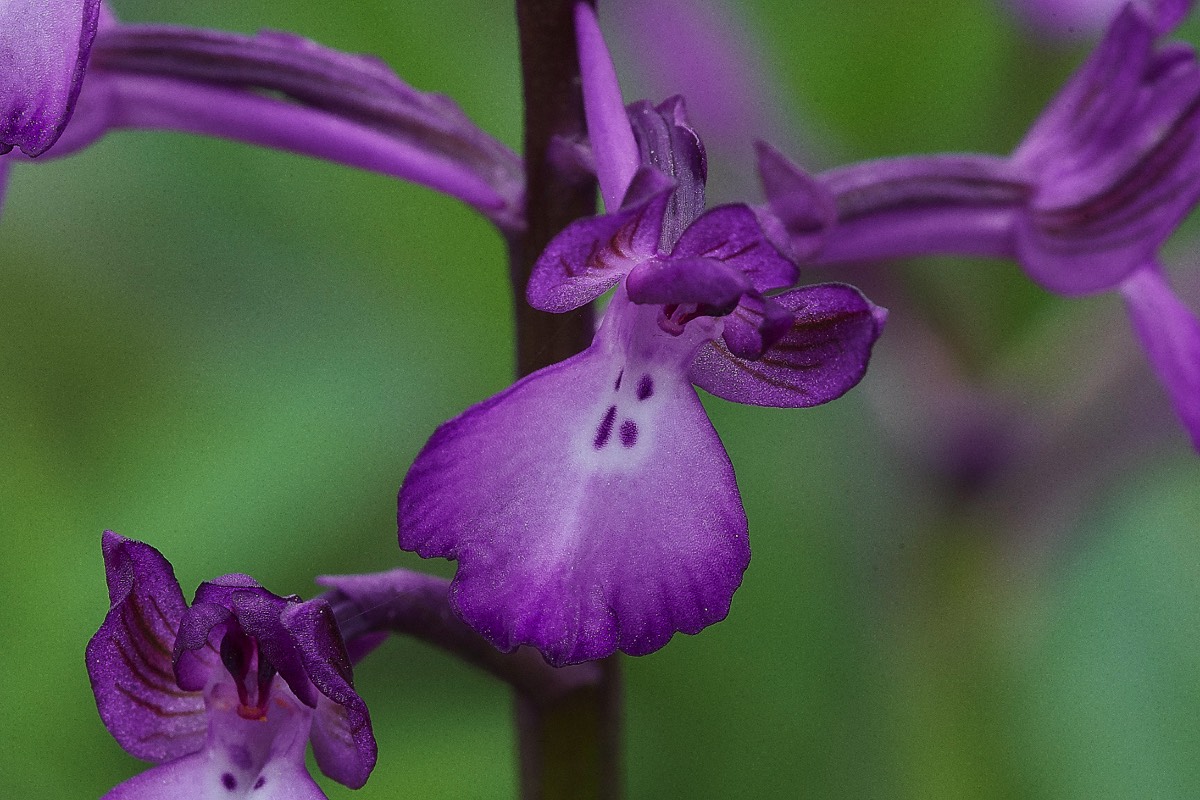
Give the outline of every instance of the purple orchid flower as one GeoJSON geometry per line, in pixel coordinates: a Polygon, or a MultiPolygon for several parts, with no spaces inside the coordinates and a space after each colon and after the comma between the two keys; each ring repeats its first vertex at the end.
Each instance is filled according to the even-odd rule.
{"type": "Polygon", "coordinates": [[[376,746],[365,704],[353,689],[350,662],[328,602],[276,596],[245,575],[229,575],[201,585],[190,608],[185,602],[169,562],[151,546],[106,531],[103,538],[103,552],[112,607],[87,648],[87,665],[101,718],[119,744],[133,756],[159,764],[110,790],[104,800],[153,800],[183,797],[301,800],[326,797],[304,768],[305,746],[311,741],[318,765],[326,775],[354,789],[363,786],[375,763],[376,746]]]}
{"type": "Polygon", "coordinates": [[[254,36],[162,25],[121,25],[98,0],[18,0],[0,7],[0,66],[7,77],[0,89],[0,154],[19,146],[28,157],[59,157],[81,149],[115,128],[164,129],[229,138],[324,159],[419,183],[462,200],[507,232],[523,226],[524,179],[519,156],[474,125],[448,97],[413,90],[375,58],[338,52],[294,35],[267,31],[254,36]]]}
{"type": "Polygon", "coordinates": [[[729,459],[692,385],[740,403],[793,407],[817,405],[841,396],[861,379],[885,315],[849,285],[823,285],[770,294],[795,282],[797,269],[770,244],[750,207],[738,203],[704,211],[705,156],[678,97],[656,107],[642,101],[625,109],[592,9],[581,3],[576,14],[588,125],[603,197],[612,214],[576,221],[552,241],[534,268],[526,296],[534,307],[555,313],[574,309],[616,288],[592,345],[584,353],[540,371],[441,426],[415,461],[400,491],[398,517],[401,548],[460,562],[449,596],[456,611],[502,651],[532,644],[554,666],[601,658],[618,650],[638,656],[659,649],[677,632],[694,633],[725,617],[748,562],[747,522],[729,459]]]}
{"type": "Polygon", "coordinates": [[[1191,5],[1187,0],[1147,0],[1125,4],[1090,58],[1049,105],[1010,158],[978,155],[919,156],[864,162],[809,177],[768,146],[760,145],[760,170],[773,211],[796,250],[808,248],[811,263],[830,264],[931,253],[981,255],[1016,259],[1033,280],[1052,292],[1072,297],[1115,289],[1123,295],[1146,353],[1196,446],[1200,450],[1200,322],[1169,288],[1158,260],[1158,250],[1200,198],[1200,70],[1192,47],[1178,43],[1156,48],[1156,40],[1179,24],[1191,5]]]}

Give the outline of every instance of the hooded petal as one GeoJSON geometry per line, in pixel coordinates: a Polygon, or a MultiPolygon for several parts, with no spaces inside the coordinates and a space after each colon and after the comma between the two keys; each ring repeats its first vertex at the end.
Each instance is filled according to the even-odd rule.
{"type": "Polygon", "coordinates": [[[323,773],[350,788],[359,788],[364,785],[376,762],[377,749],[366,704],[354,690],[351,665],[329,602],[320,599],[291,605],[283,610],[281,620],[302,660],[309,679],[321,695],[317,703],[310,736],[316,760],[323,773]]]}
{"type": "Polygon", "coordinates": [[[235,591],[245,588],[258,588],[259,584],[252,577],[242,574],[229,574],[201,584],[197,589],[192,604],[183,614],[174,646],[174,669],[178,684],[185,689],[196,691],[204,689],[209,683],[211,669],[220,668],[221,660],[219,656],[221,641],[227,630],[227,625],[233,617],[232,601],[235,591]]]}
{"type": "Polygon", "coordinates": [[[592,301],[614,286],[637,264],[655,256],[666,206],[674,184],[656,169],[645,168],[638,171],[629,189],[626,205],[616,213],[576,220],[554,238],[535,263],[526,291],[527,300],[534,308],[555,313],[570,311],[592,301]]]}
{"type": "Polygon", "coordinates": [[[743,294],[753,289],[751,281],[745,273],[726,263],[712,258],[694,257],[654,259],[639,264],[628,276],[626,287],[631,301],[641,304],[699,304],[727,310],[737,303],[743,294]]]}
{"type": "Polygon", "coordinates": [[[692,634],[724,618],[749,558],[746,523],[729,461],[677,359],[689,359],[697,344],[658,331],[655,308],[632,306],[619,292],[592,347],[580,355],[540,371],[440,427],[415,461],[400,492],[398,520],[401,548],[460,561],[450,592],[451,603],[462,617],[502,651],[532,644],[555,666],[604,657],[617,650],[642,655],[662,647],[677,630],[692,634]],[[624,340],[614,317],[632,309],[641,338],[636,346],[624,340]]]}
{"type": "Polygon", "coordinates": [[[691,369],[691,378],[698,386],[719,397],[744,404],[779,407],[807,407],[821,404],[837,398],[858,383],[865,373],[872,347],[882,328],[887,313],[872,304],[853,287],[839,284],[825,284],[801,288],[770,298],[795,314],[795,320],[789,331],[757,360],[738,358],[721,341],[713,341],[701,348],[691,369]]]}
{"type": "Polygon", "coordinates": [[[1151,264],[1136,272],[1122,284],[1121,289],[1136,332],[1155,372],[1167,390],[1173,405],[1189,434],[1196,449],[1200,451],[1200,323],[1194,313],[1184,305],[1169,286],[1157,265],[1151,264]]]}
{"type": "Polygon", "coordinates": [[[212,636],[214,629],[225,624],[232,616],[232,612],[223,605],[203,601],[194,603],[183,614],[174,646],[174,675],[179,686],[189,691],[202,691],[209,681],[211,671],[219,662],[218,658],[220,635],[212,636]]]}
{"type": "Polygon", "coordinates": [[[793,285],[798,277],[798,270],[789,260],[783,257],[767,239],[753,211],[745,204],[730,204],[716,207],[705,212],[683,232],[671,253],[672,258],[699,257],[721,261],[748,275],[754,289],[761,292],[793,285]]]}
{"type": "Polygon", "coordinates": [[[0,84],[0,154],[19,146],[28,156],[37,156],[53,145],[70,119],[81,86],[91,47],[97,28],[100,0],[6,0],[0,7],[0,75],[4,76],[0,84]]]}
{"type": "Polygon", "coordinates": [[[86,662],[99,713],[110,733],[126,751],[140,759],[159,762],[197,751],[203,743],[206,729],[202,694],[181,690],[176,683],[172,665],[172,652],[177,631],[186,606],[171,566],[154,547],[106,531],[102,542],[108,584],[112,605],[99,630],[87,645],[86,662]]]}
{"type": "Polygon", "coordinates": [[[235,616],[245,633],[257,641],[260,659],[265,657],[276,670],[298,699],[310,708],[317,706],[318,692],[309,680],[304,657],[297,647],[294,639],[283,623],[282,616],[287,608],[299,604],[298,598],[283,598],[259,587],[239,589],[233,593],[231,606],[235,616]]]}
{"type": "Polygon", "coordinates": [[[683,98],[675,95],[656,107],[644,100],[633,103],[628,108],[629,118],[639,150],[642,164],[652,166],[671,178],[675,183],[675,190],[671,195],[661,233],[659,249],[665,252],[670,250],[683,232],[704,211],[707,164],[704,147],[698,135],[688,121],[683,98]]]}

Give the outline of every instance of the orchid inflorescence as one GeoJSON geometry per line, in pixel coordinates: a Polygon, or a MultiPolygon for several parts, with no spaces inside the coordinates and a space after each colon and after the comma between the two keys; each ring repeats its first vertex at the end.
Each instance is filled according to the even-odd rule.
{"type": "MultiPolygon", "coordinates": [[[[106,531],[101,546],[112,606],[87,648],[87,666],[101,719],[123,749],[156,765],[114,788],[106,798],[324,797],[304,766],[308,743],[323,774],[353,789],[365,784],[377,758],[367,706],[354,687],[352,667],[391,632],[424,637],[493,672],[540,706],[607,679],[596,664],[619,652],[642,656],[724,619],[750,562],[749,527],[731,462],[695,389],[740,404],[801,409],[838,399],[862,380],[889,313],[846,283],[801,283],[804,271],[929,254],[1009,258],[1049,292],[1071,297],[1116,290],[1125,301],[1135,333],[1193,444],[1200,450],[1200,322],[1168,285],[1158,251],[1200,199],[1200,68],[1189,45],[1163,42],[1191,8],[1185,0],[1132,0],[1120,6],[1092,54],[1040,115],[1011,155],[953,154],[901,156],[809,173],[767,142],[755,143],[764,201],[706,205],[707,153],[682,96],[625,103],[591,2],[547,2],[573,33],[587,137],[551,136],[545,167],[589,190],[596,179],[605,213],[576,218],[550,235],[516,290],[537,311],[568,315],[604,302],[591,342],[567,359],[545,365],[436,428],[404,478],[397,497],[400,548],[459,563],[451,582],[402,570],[320,579],[327,593],[307,601],[273,594],[247,575],[231,574],[201,584],[189,606],[167,560],[149,545],[106,531]]],[[[0,7],[0,201],[9,169],[79,151],[116,128],[189,131],[287,150],[426,185],[478,210],[509,243],[525,242],[537,223],[528,214],[531,165],[473,123],[450,99],[410,88],[382,62],[275,31],[246,35],[162,25],[123,25],[100,0],[11,0],[0,7]]]]}

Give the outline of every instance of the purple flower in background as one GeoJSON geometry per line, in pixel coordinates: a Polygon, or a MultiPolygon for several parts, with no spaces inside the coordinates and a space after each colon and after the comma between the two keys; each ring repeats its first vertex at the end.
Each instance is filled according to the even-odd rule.
{"type": "Polygon", "coordinates": [[[692,385],[737,402],[794,407],[822,404],[843,394],[861,379],[884,316],[852,287],[828,284],[768,295],[795,282],[796,270],[767,240],[751,208],[737,203],[704,211],[705,153],[677,97],[656,108],[642,101],[625,110],[592,11],[582,5],[577,15],[589,129],[604,201],[612,213],[575,222],[552,241],[536,265],[526,293],[535,308],[562,313],[616,289],[590,348],[571,359],[541,370],[440,427],[415,461],[399,494],[399,544],[422,555],[460,561],[449,595],[456,611],[502,651],[532,644],[555,666],[599,658],[619,650],[636,655],[655,651],[677,631],[693,633],[724,618],[749,559],[746,520],[729,460],[692,385]]]}
{"type": "Polygon", "coordinates": [[[118,743],[133,756],[159,764],[109,791],[105,800],[175,800],[182,797],[304,799],[325,797],[304,767],[306,744],[311,741],[318,765],[326,775],[352,788],[363,786],[375,763],[376,749],[366,706],[353,689],[350,663],[328,602],[276,596],[245,575],[229,575],[201,585],[190,608],[186,605],[170,564],[151,546],[106,531],[102,544],[112,607],[87,649],[87,665],[101,718],[118,743]]]}
{"type": "Polygon", "coordinates": [[[1020,20],[1028,24],[1040,33],[1059,38],[1077,38],[1089,36],[1102,31],[1123,4],[1125,0],[1002,0],[1001,4],[1017,15],[1020,20]]]}
{"type": "Polygon", "coordinates": [[[61,157],[82,148],[114,129],[165,129],[228,138],[325,159],[419,183],[462,200],[507,232],[523,227],[524,181],[520,157],[481,130],[447,97],[416,91],[374,57],[342,53],[294,35],[268,31],[254,36],[165,25],[122,25],[96,0],[18,0],[0,7],[0,66],[7,79],[0,86],[0,154],[20,145],[27,156],[61,157]]]}
{"type": "Polygon", "coordinates": [[[1191,46],[1176,43],[1156,48],[1156,39],[1177,26],[1191,4],[1182,0],[1128,3],[1113,21],[1103,41],[1040,116],[1010,158],[978,155],[915,156],[852,164],[810,178],[766,145],[760,147],[760,169],[772,208],[795,249],[819,247],[810,260],[824,264],[931,253],[955,253],[1015,258],[1035,281],[1051,291],[1071,297],[1115,289],[1122,293],[1149,358],[1198,450],[1200,446],[1200,324],[1169,288],[1158,261],[1158,250],[1200,198],[1200,70],[1191,46]]]}

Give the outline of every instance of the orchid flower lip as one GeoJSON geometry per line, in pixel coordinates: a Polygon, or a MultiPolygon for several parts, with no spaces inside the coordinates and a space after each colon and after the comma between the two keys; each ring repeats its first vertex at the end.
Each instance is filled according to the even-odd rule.
{"type": "Polygon", "coordinates": [[[549,243],[533,270],[526,292],[532,306],[551,311],[567,311],[615,289],[591,346],[580,355],[538,371],[438,428],[412,465],[398,496],[397,518],[399,546],[424,556],[458,561],[449,602],[461,618],[502,651],[533,645],[555,667],[600,658],[619,651],[636,656],[656,651],[678,632],[692,634],[726,617],[749,560],[747,522],[730,463],[692,384],[729,399],[761,405],[804,406],[828,402],[860,381],[884,315],[850,287],[810,287],[769,295],[796,282],[797,270],[766,237],[753,210],[741,203],[704,210],[705,154],[679,98],[656,106],[642,101],[629,105],[629,118],[643,159],[618,210],[572,223],[549,243]]]}

